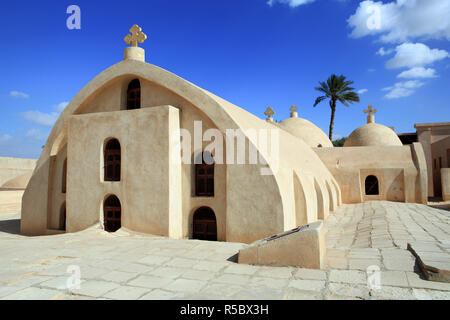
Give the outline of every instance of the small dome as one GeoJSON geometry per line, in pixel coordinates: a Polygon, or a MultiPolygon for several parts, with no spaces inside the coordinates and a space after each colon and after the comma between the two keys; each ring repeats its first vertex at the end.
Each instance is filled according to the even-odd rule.
{"type": "Polygon", "coordinates": [[[372,146],[401,146],[403,145],[396,133],[390,128],[380,124],[374,123],[368,123],[353,131],[346,141],[344,147],[372,146]]]}
{"type": "Polygon", "coordinates": [[[326,134],[319,128],[311,122],[305,119],[299,118],[294,116],[279,123],[280,127],[286,131],[299,138],[305,141],[309,146],[314,148],[321,147],[333,147],[332,143],[326,134]]]}

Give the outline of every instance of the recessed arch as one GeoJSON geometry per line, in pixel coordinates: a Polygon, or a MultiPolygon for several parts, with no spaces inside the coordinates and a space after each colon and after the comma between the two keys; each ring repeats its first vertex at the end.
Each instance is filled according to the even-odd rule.
{"type": "Polygon", "coordinates": [[[216,216],[214,212],[211,208],[205,206],[199,208],[194,212],[192,221],[193,225],[193,234],[192,238],[202,240],[217,241],[217,225],[216,216]]]}
{"type": "Polygon", "coordinates": [[[379,182],[377,177],[373,175],[369,175],[365,180],[365,194],[368,195],[379,195],[379,182]]]}
{"type": "Polygon", "coordinates": [[[103,207],[104,215],[104,227],[105,231],[110,232],[114,232],[121,228],[121,205],[120,201],[116,195],[110,195],[105,199],[103,207]]]}

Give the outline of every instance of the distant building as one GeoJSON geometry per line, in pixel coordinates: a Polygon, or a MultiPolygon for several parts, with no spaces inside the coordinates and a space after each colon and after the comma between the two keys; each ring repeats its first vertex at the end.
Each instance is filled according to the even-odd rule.
{"type": "Polygon", "coordinates": [[[420,142],[423,146],[427,163],[428,183],[428,197],[441,197],[442,193],[441,168],[450,168],[450,122],[443,122],[441,123],[421,123],[415,124],[416,132],[414,133],[403,133],[398,135],[404,145],[411,144],[415,142],[420,142]]]}

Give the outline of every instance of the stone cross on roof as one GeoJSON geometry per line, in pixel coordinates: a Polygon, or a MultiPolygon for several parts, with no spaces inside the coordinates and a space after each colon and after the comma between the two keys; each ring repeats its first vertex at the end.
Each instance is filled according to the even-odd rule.
{"type": "Polygon", "coordinates": [[[377,111],[377,109],[371,109],[374,107],[371,105],[369,105],[367,110],[364,110],[364,113],[368,113],[367,122],[368,123],[374,123],[375,119],[374,121],[374,115],[377,111]]]}
{"type": "Polygon", "coordinates": [[[266,121],[273,121],[272,117],[275,113],[271,107],[269,106],[265,112],[264,113],[267,117],[266,121]]]}
{"type": "Polygon", "coordinates": [[[127,44],[133,47],[137,47],[139,42],[141,44],[146,40],[147,36],[142,31],[141,27],[135,24],[129,30],[131,34],[127,34],[124,40],[127,44]]]}
{"type": "Polygon", "coordinates": [[[299,109],[294,105],[292,105],[290,109],[291,113],[290,114],[291,118],[295,118],[299,116],[298,115],[296,111],[299,109]]]}

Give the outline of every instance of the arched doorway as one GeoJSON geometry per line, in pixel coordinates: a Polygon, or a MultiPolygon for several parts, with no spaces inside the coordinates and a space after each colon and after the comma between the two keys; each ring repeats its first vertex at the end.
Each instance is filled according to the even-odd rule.
{"type": "Polygon", "coordinates": [[[110,232],[114,232],[121,228],[121,205],[119,199],[115,195],[111,195],[105,200],[104,205],[104,227],[105,231],[110,232]]]}
{"type": "Polygon", "coordinates": [[[217,228],[216,217],[212,209],[208,207],[201,207],[194,212],[193,219],[193,239],[206,240],[213,241],[217,241],[217,228]]]}
{"type": "Polygon", "coordinates": [[[379,185],[378,180],[376,176],[371,175],[367,177],[365,181],[365,194],[368,195],[379,195],[379,185]]]}

